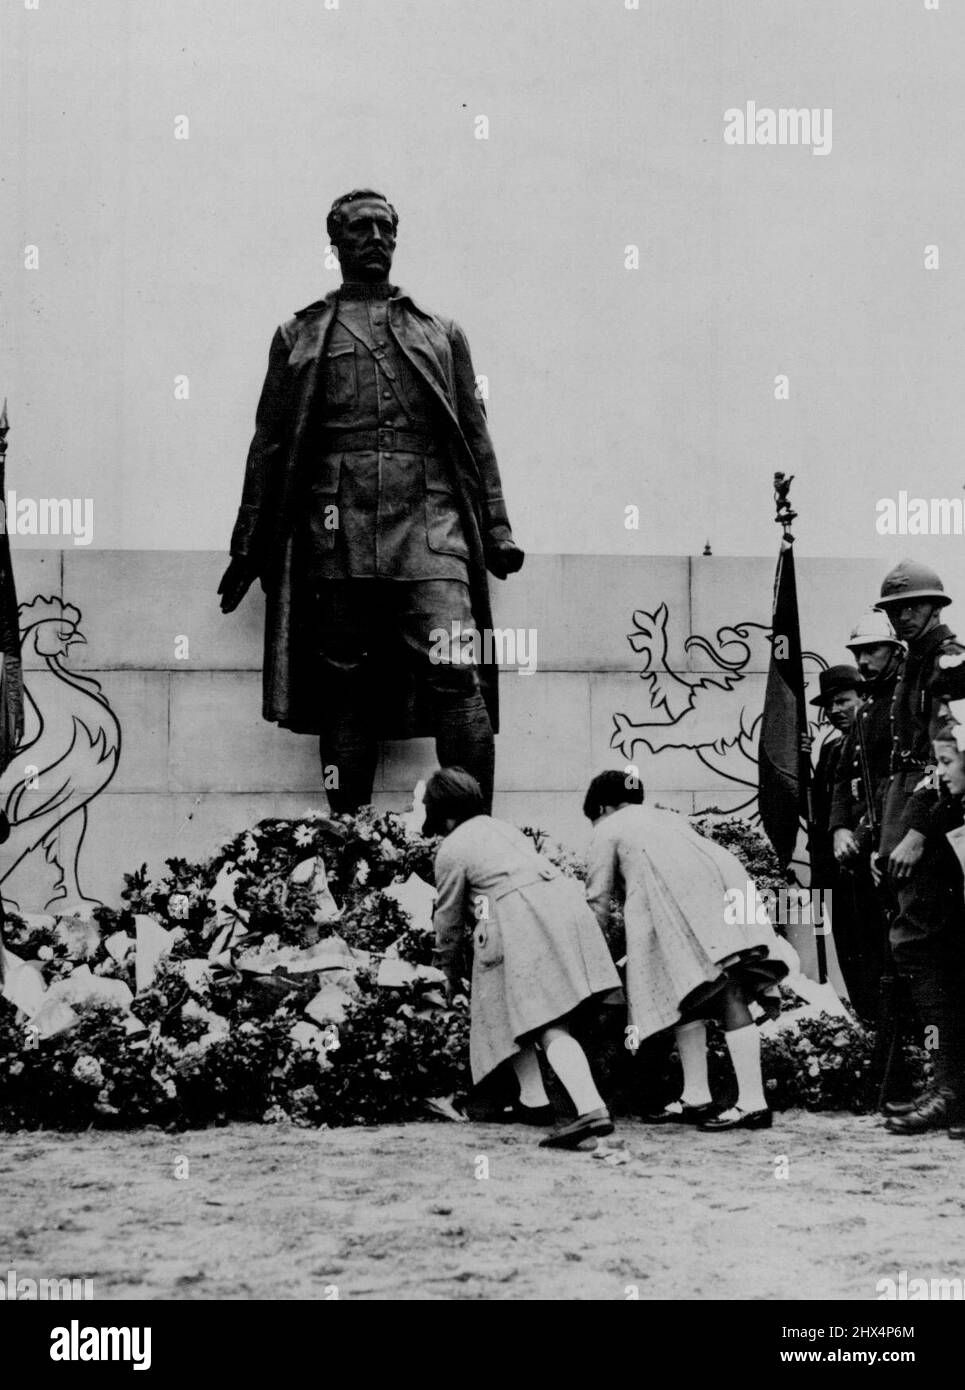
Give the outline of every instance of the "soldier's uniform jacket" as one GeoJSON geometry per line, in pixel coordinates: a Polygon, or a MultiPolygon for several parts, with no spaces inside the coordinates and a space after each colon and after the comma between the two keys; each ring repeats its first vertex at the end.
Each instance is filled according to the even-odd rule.
{"type": "Polygon", "coordinates": [[[841,828],[849,829],[862,839],[862,849],[876,848],[870,842],[871,824],[863,777],[858,730],[859,722],[867,757],[868,768],[874,799],[874,820],[880,828],[885,791],[890,777],[892,746],[891,713],[895,687],[901,670],[900,665],[891,676],[868,687],[868,697],[856,714],[854,723],[846,735],[839,760],[829,819],[831,831],[841,828]]]}
{"type": "Polygon", "coordinates": [[[930,739],[930,725],[935,697],[932,684],[940,677],[939,658],[965,651],[947,625],[939,624],[920,640],[910,644],[893,695],[890,714],[892,741],[889,779],[884,797],[880,854],[889,855],[910,828],[926,836],[935,832],[938,803],[933,791],[922,785],[934,763],[930,739]]]}
{"type": "MultiPolygon", "coordinates": [[[[242,498],[231,541],[231,554],[251,560],[267,594],[263,680],[263,717],[299,732],[319,733],[325,719],[325,700],[317,665],[316,623],[299,559],[300,542],[325,493],[334,502],[342,488],[342,466],[332,462],[340,452],[318,436],[318,422],[338,425],[337,412],[325,412],[326,391],[343,392],[332,405],[352,405],[355,353],[351,370],[336,328],[340,298],[335,290],[282,325],[274,335],[247,463],[242,498]]],[[[398,377],[403,366],[405,403],[395,401],[413,435],[431,434],[432,448],[417,444],[424,458],[418,497],[433,491],[442,505],[426,509],[417,552],[447,573],[453,562],[469,583],[474,621],[481,631],[492,628],[485,553],[494,542],[512,539],[498,469],[465,335],[455,322],[428,313],[397,287],[385,303],[384,342],[392,348],[384,364],[398,377]],[[413,419],[412,382],[421,392],[418,419],[413,419]]],[[[393,665],[386,660],[385,701],[379,706],[380,737],[403,738],[431,732],[393,665]]],[[[498,730],[497,669],[492,664],[479,666],[480,681],[494,730],[498,730]]],[[[335,552],[338,575],[359,573],[354,560],[364,552],[364,538],[355,532],[348,551],[335,552]]],[[[375,454],[393,453],[394,426],[372,442],[375,454]]],[[[401,556],[413,542],[413,530],[399,531],[393,553],[401,556]]],[[[326,547],[324,528],[314,528],[318,554],[326,547]]]]}

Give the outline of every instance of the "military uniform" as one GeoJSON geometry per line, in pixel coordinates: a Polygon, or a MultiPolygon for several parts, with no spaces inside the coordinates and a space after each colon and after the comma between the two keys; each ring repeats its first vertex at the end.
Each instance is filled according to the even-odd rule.
{"type": "Polygon", "coordinates": [[[882,811],[882,827],[879,853],[888,856],[910,828],[927,836],[936,823],[937,807],[929,788],[920,787],[926,771],[934,765],[929,731],[935,703],[934,685],[943,678],[940,657],[965,652],[954,633],[944,624],[939,624],[917,641],[910,643],[905,661],[895,686],[889,714],[892,739],[890,764],[882,811]]]}
{"type": "Polygon", "coordinates": [[[415,582],[445,581],[466,587],[462,616],[471,623],[468,601],[467,546],[456,501],[431,417],[429,402],[388,326],[388,286],[383,297],[356,298],[357,289],[342,289],[324,356],[321,398],[317,401],[311,446],[315,454],[302,542],[305,566],[315,577],[327,580],[370,579],[415,582]],[[333,503],[337,508],[337,525],[331,525],[333,503]]]}
{"type": "MultiPolygon", "coordinates": [[[[932,1061],[937,1092],[945,1099],[949,1121],[957,1122],[965,1105],[965,1038],[962,1015],[965,980],[965,925],[963,921],[961,871],[946,839],[949,811],[947,800],[935,791],[930,773],[934,765],[930,727],[937,699],[934,686],[941,681],[941,657],[965,652],[948,626],[938,624],[910,642],[895,686],[889,712],[892,740],[889,777],[883,799],[879,862],[886,873],[888,858],[910,829],[925,837],[922,854],[909,877],[891,884],[898,907],[891,921],[890,942],[895,963],[907,982],[932,1061]]],[[[949,603],[936,574],[910,562],[903,562],[885,579],[878,607],[917,602],[949,603]]]]}
{"type": "Polygon", "coordinates": [[[838,942],[840,960],[853,1006],[863,1020],[873,1025],[881,1022],[882,982],[893,971],[888,935],[888,909],[892,904],[873,883],[868,858],[876,849],[885,792],[889,779],[892,743],[891,708],[898,669],[886,677],[864,685],[866,698],[844,740],[837,766],[829,819],[831,835],[838,829],[850,829],[858,845],[858,856],[841,867],[840,878],[849,880],[852,888],[856,931],[844,950],[838,942]],[[869,808],[861,756],[863,744],[873,800],[869,808]]]}
{"type": "Polygon", "coordinates": [[[262,699],[264,716],[298,732],[318,733],[330,807],[350,812],[371,799],[380,738],[435,736],[440,763],[465,767],[478,779],[488,805],[492,795],[495,732],[498,726],[495,662],[479,655],[478,635],[492,625],[486,574],[517,569],[523,557],[513,543],[498,470],[465,336],[455,323],[427,313],[403,292],[387,284],[345,284],[283,325],[273,342],[230,551],[261,576],[267,597],[262,699]],[[337,788],[327,780],[330,766],[338,770],[337,788]]]}
{"type": "Polygon", "coordinates": [[[885,792],[890,778],[892,744],[891,713],[894,690],[898,675],[897,670],[884,680],[864,685],[866,700],[856,714],[854,726],[845,736],[837,767],[830,813],[830,829],[847,828],[853,832],[865,857],[877,846],[872,837],[872,823],[880,827],[885,792]],[[860,751],[862,742],[865,749],[872,788],[873,804],[869,809],[864,783],[860,751]]]}

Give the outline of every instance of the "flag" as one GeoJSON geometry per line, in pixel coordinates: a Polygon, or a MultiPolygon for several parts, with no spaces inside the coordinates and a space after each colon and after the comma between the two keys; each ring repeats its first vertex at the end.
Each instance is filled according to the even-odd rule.
{"type": "Polygon", "coordinates": [[[801,750],[808,726],[792,542],[784,539],[778,559],[773,598],[771,652],[758,750],[758,807],[764,829],[785,872],[793,856],[802,816],[806,818],[810,769],[809,755],[801,750]]]}
{"type": "MultiPolygon", "coordinates": [[[[0,569],[0,774],[10,764],[22,740],[24,720],[24,693],[20,645],[18,605],[14,581],[5,508],[5,464],[7,445],[6,438],[9,426],[5,401],[0,421],[0,569]]],[[[3,922],[2,899],[0,899],[0,985],[4,977],[2,929],[3,922]]],[[[0,807],[0,843],[9,836],[9,827],[4,811],[0,807]]]]}

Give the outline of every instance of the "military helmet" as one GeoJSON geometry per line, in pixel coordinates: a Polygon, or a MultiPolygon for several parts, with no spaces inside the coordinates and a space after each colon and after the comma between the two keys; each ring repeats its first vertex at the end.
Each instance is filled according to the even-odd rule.
{"type": "Polygon", "coordinates": [[[913,560],[901,560],[886,576],[882,583],[880,597],[874,608],[881,610],[890,605],[930,600],[937,606],[949,605],[952,600],[945,592],[941,579],[935,571],[925,565],[913,560]]]}
{"type": "Polygon", "coordinates": [[[884,611],[872,609],[863,614],[853,629],[846,646],[853,653],[864,647],[886,644],[890,644],[901,650],[902,644],[896,635],[889,619],[884,611]]]}

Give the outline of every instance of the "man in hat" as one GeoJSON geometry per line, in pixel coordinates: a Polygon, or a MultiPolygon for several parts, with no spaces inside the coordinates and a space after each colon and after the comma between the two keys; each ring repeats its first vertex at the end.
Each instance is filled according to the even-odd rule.
{"type": "Polygon", "coordinates": [[[833,852],[830,815],[838,764],[844,744],[844,738],[861,704],[859,671],[853,666],[841,664],[819,672],[819,693],[810,703],[824,712],[832,728],[821,744],[812,779],[811,794],[811,841],[810,845],[812,888],[819,889],[831,905],[832,931],[841,969],[850,992],[850,983],[846,966],[848,943],[852,935],[854,911],[850,879],[841,873],[833,852]]]}
{"type": "Polygon", "coordinates": [[[328,235],[339,256],[342,286],[296,314],[275,333],[248,460],[241,504],[231,542],[231,561],[219,588],[225,613],[235,609],[256,577],[267,594],[263,717],[298,732],[319,734],[324,783],[332,810],[352,812],[371,800],[380,739],[435,735],[440,764],[459,764],[477,778],[488,808],[493,788],[494,732],[497,728],[496,667],[477,661],[491,625],[487,572],[501,579],[521,568],[524,556],[513,540],[496,461],[465,335],[453,321],[431,314],[389,281],[399,216],[381,193],[360,188],[335,200],[327,218],[328,235]]]}
{"type": "Polygon", "coordinates": [[[941,622],[941,610],[951,602],[937,573],[919,562],[903,560],[885,576],[876,608],[886,614],[908,650],[894,688],[890,712],[892,743],[889,777],[884,795],[877,865],[885,875],[898,903],[891,923],[890,940],[895,963],[907,982],[932,1061],[935,1085],[904,1114],[893,1115],[885,1125],[892,1133],[911,1134],[960,1123],[963,1102],[958,1079],[961,1071],[959,1018],[949,1012],[948,996],[941,983],[946,940],[961,928],[961,889],[952,860],[943,850],[939,805],[932,789],[930,728],[945,668],[941,659],[965,652],[950,629],[941,622]]]}
{"type": "Polygon", "coordinates": [[[861,674],[864,699],[845,738],[838,764],[830,817],[834,854],[840,869],[849,876],[853,891],[855,932],[847,962],[838,949],[852,1004],[862,1021],[889,1032],[879,1051],[879,1084],[886,1113],[893,1113],[895,1105],[902,1107],[911,1087],[900,1045],[901,1025],[907,1026],[905,990],[899,990],[888,941],[888,919],[894,905],[884,884],[875,885],[870,870],[870,856],[878,847],[884,791],[889,777],[892,740],[890,718],[894,688],[905,652],[884,611],[872,610],[860,617],[847,643],[861,674]]]}
{"type": "MultiPolygon", "coordinates": [[[[819,672],[819,694],[809,703],[823,711],[831,728],[821,744],[812,780],[812,807],[813,825],[820,833],[819,859],[823,869],[833,874],[836,861],[833,852],[830,831],[831,806],[839,762],[847,733],[861,705],[861,674],[855,666],[838,665],[819,672]]],[[[815,862],[815,846],[811,845],[812,868],[815,862]]]]}

